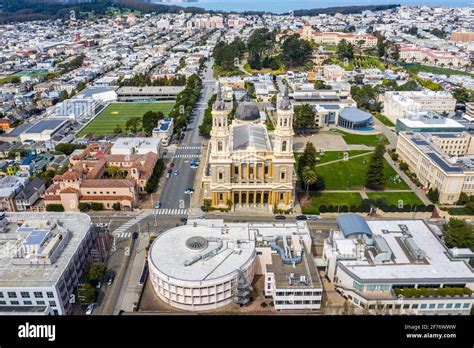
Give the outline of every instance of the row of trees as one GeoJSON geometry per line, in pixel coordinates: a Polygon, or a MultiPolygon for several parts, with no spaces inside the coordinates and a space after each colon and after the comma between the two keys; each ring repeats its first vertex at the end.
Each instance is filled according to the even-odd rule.
{"type": "Polygon", "coordinates": [[[449,222],[443,225],[443,229],[445,233],[444,238],[446,244],[451,248],[455,247],[460,248],[469,248],[474,251],[474,226],[462,219],[450,218],[449,222]]]}
{"type": "Polygon", "coordinates": [[[217,96],[215,93],[210,99],[209,99],[207,108],[205,111],[204,117],[202,123],[199,127],[199,134],[204,137],[206,138],[210,138],[210,134],[212,127],[212,109],[213,105],[216,100],[217,96]]]}
{"type": "Polygon", "coordinates": [[[167,76],[160,78],[154,79],[152,80],[150,76],[146,74],[139,74],[131,78],[121,81],[120,86],[140,86],[138,87],[147,86],[184,86],[186,83],[186,77],[183,75],[176,75],[178,76],[168,78],[167,76]]]}
{"type": "Polygon", "coordinates": [[[152,174],[148,180],[148,181],[145,187],[145,191],[150,194],[154,192],[155,191],[159,181],[161,175],[164,168],[164,163],[162,159],[159,159],[156,164],[153,170],[152,174]]]}
{"type": "Polygon", "coordinates": [[[175,105],[173,109],[170,113],[170,116],[174,118],[174,129],[179,135],[186,126],[187,122],[199,97],[201,91],[202,85],[202,80],[198,75],[194,74],[188,78],[185,89],[179,93],[176,99],[175,105]]]}
{"type": "Polygon", "coordinates": [[[213,51],[214,61],[215,65],[222,70],[227,71],[232,71],[236,69],[235,64],[235,58],[241,59],[246,49],[246,45],[240,38],[236,38],[232,43],[227,43],[220,41],[215,47],[213,51]]]}
{"type": "Polygon", "coordinates": [[[432,212],[436,206],[432,205],[412,205],[408,204],[401,206],[386,203],[384,198],[380,199],[363,199],[358,206],[352,205],[351,206],[345,205],[320,205],[318,209],[320,213],[324,213],[328,212],[330,213],[337,212],[339,213],[356,212],[369,213],[373,207],[381,210],[385,212],[414,212],[412,211],[421,212],[432,212]]]}

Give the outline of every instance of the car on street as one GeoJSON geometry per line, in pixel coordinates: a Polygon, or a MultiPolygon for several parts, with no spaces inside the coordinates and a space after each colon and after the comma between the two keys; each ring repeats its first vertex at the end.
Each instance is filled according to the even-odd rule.
{"type": "Polygon", "coordinates": [[[296,215],[296,220],[302,221],[307,220],[307,216],[305,215],[298,215],[297,217],[296,215]]]}
{"type": "Polygon", "coordinates": [[[185,194],[189,194],[194,193],[194,189],[191,188],[187,188],[184,192],[185,194]]]}
{"type": "Polygon", "coordinates": [[[112,284],[114,280],[115,276],[114,274],[110,274],[108,278],[107,283],[108,286],[112,285],[112,284]]]}
{"type": "Polygon", "coordinates": [[[317,220],[321,218],[319,215],[307,215],[307,220],[317,220]]]}
{"type": "Polygon", "coordinates": [[[86,315],[91,315],[94,309],[95,305],[96,304],[89,304],[86,309],[86,315]]]}
{"type": "Polygon", "coordinates": [[[160,209],[162,205],[161,201],[158,201],[155,206],[156,209],[160,209]]]}
{"type": "Polygon", "coordinates": [[[100,289],[102,287],[102,283],[103,283],[102,279],[100,279],[97,281],[96,288],[96,289],[100,289]]]}
{"type": "Polygon", "coordinates": [[[276,215],[275,218],[277,220],[285,220],[286,218],[286,216],[282,215],[276,215]]]}
{"type": "Polygon", "coordinates": [[[174,173],[175,176],[179,175],[179,171],[177,170],[175,170],[174,173]]]}
{"type": "Polygon", "coordinates": [[[187,223],[187,218],[183,217],[181,219],[180,217],[180,222],[185,223],[187,223]]]}
{"type": "Polygon", "coordinates": [[[170,168],[173,168],[174,167],[174,163],[172,161],[169,165],[170,168]]]}

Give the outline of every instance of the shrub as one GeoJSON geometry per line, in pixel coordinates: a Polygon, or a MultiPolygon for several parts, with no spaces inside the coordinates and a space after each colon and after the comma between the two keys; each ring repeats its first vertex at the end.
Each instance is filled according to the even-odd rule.
{"type": "Polygon", "coordinates": [[[399,167],[402,171],[407,171],[409,168],[408,164],[404,162],[400,162],[399,167]]]}
{"type": "Polygon", "coordinates": [[[335,210],[334,206],[330,205],[329,205],[327,210],[329,210],[327,211],[331,213],[335,212],[335,210]]]}
{"type": "Polygon", "coordinates": [[[210,210],[212,202],[212,200],[208,199],[204,199],[203,204],[203,206],[201,206],[201,210],[204,212],[208,212],[210,210]]]}
{"type": "Polygon", "coordinates": [[[328,207],[327,209],[326,205],[321,205],[319,208],[319,212],[321,213],[325,213],[328,212],[328,207]]]}
{"type": "Polygon", "coordinates": [[[85,203],[81,202],[82,203],[79,203],[78,207],[81,212],[89,211],[90,207],[89,203],[85,203]]]}
{"type": "Polygon", "coordinates": [[[351,205],[350,208],[350,212],[354,213],[358,211],[358,207],[357,207],[353,205],[351,205]]]}
{"type": "Polygon", "coordinates": [[[348,206],[345,205],[340,207],[340,212],[343,213],[347,213],[349,210],[348,206]]]}
{"type": "Polygon", "coordinates": [[[263,308],[265,308],[269,305],[265,302],[263,302],[259,305],[263,308]]]}
{"type": "Polygon", "coordinates": [[[103,210],[103,205],[102,203],[94,202],[92,203],[91,204],[91,209],[94,211],[98,211],[103,210]]]}
{"type": "Polygon", "coordinates": [[[392,204],[391,206],[390,204],[389,211],[392,212],[397,212],[398,210],[398,206],[392,204]]]}
{"type": "Polygon", "coordinates": [[[120,202],[117,202],[112,205],[113,210],[119,211],[121,210],[121,206],[120,202]]]}
{"type": "Polygon", "coordinates": [[[408,212],[412,211],[412,208],[410,204],[407,204],[403,206],[403,210],[404,212],[408,212]]]}
{"type": "Polygon", "coordinates": [[[151,176],[145,186],[145,191],[150,194],[154,192],[158,184],[159,180],[160,177],[164,167],[164,163],[163,160],[159,159],[156,163],[151,176]]]}
{"type": "Polygon", "coordinates": [[[65,209],[64,208],[62,204],[48,204],[46,207],[46,211],[51,212],[64,212],[65,209]]]}

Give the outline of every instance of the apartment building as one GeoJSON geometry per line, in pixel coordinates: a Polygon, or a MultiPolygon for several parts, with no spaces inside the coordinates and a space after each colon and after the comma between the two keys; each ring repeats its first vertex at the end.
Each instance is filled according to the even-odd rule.
{"type": "Polygon", "coordinates": [[[430,111],[440,113],[439,114],[453,112],[456,104],[456,100],[449,92],[443,91],[436,91],[425,90],[421,91],[407,91],[403,92],[395,91],[385,92],[383,99],[384,105],[383,114],[395,124],[398,118],[405,118],[407,112],[411,112],[430,111]]]}
{"type": "Polygon", "coordinates": [[[428,133],[421,133],[401,132],[399,134],[396,151],[400,159],[408,164],[411,171],[415,173],[420,181],[426,189],[433,188],[437,188],[439,192],[439,203],[444,204],[454,204],[459,198],[461,191],[469,195],[474,194],[474,156],[472,140],[472,136],[467,133],[442,133],[438,134],[428,133]]]}

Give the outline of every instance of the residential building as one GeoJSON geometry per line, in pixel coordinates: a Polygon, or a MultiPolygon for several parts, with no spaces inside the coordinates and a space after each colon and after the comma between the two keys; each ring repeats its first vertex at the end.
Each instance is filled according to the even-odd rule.
{"type": "Polygon", "coordinates": [[[28,183],[29,181],[28,177],[20,176],[8,175],[0,179],[0,210],[13,212],[16,211],[15,201],[14,200],[15,196],[21,192],[28,183]]]}
{"type": "Polygon", "coordinates": [[[25,186],[14,198],[16,209],[19,212],[31,210],[33,206],[40,198],[44,194],[45,190],[45,181],[39,178],[35,178],[25,186]]]}

